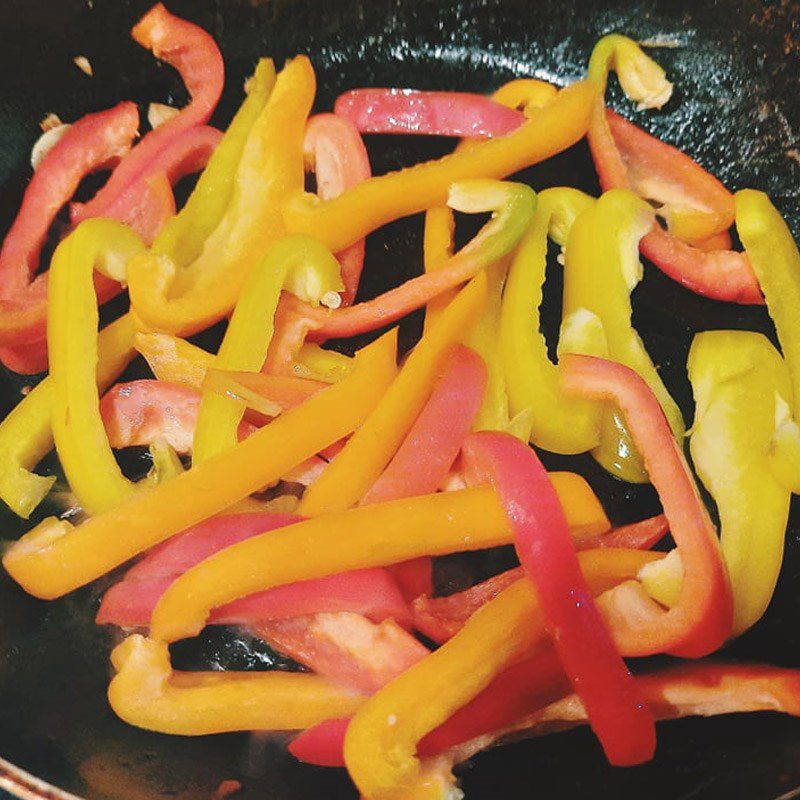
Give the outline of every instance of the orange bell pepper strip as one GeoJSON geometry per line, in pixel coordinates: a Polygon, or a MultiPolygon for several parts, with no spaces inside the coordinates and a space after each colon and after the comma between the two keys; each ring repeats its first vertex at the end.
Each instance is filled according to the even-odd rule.
{"type": "MultiPolygon", "coordinates": [[[[415,754],[419,742],[488,686],[496,675],[531,652],[544,638],[544,616],[539,607],[533,586],[524,579],[516,582],[472,615],[463,628],[446,643],[367,700],[356,713],[346,731],[344,753],[347,768],[362,795],[373,800],[396,798],[401,790],[411,793],[420,777],[421,765],[415,754]]],[[[578,557],[585,577],[594,595],[636,575],[641,566],[663,556],[644,551],[607,550],[582,551],[578,557]]]]}
{"type": "Polygon", "coordinates": [[[161,733],[194,736],[235,731],[268,730],[298,730],[331,717],[353,712],[363,701],[363,695],[315,675],[279,672],[172,672],[166,645],[135,634],[117,646],[110,657],[116,673],[108,688],[108,702],[119,718],[132,725],[161,733]]]}
{"type": "Polygon", "coordinates": [[[247,138],[236,175],[236,182],[227,208],[217,227],[208,237],[199,256],[188,266],[181,270],[169,257],[151,253],[133,260],[129,266],[128,277],[132,307],[145,325],[157,330],[186,335],[202,330],[222,318],[232,309],[250,271],[271,244],[286,232],[277,211],[288,194],[301,191],[303,184],[302,140],[305,123],[314,98],[315,82],[313,70],[307,58],[300,56],[288,62],[277,78],[274,89],[247,138]]]}
{"type": "Polygon", "coordinates": [[[353,431],[369,415],[396,373],[396,333],[392,332],[357,353],[353,374],[277,418],[228,451],[152,489],[136,493],[128,501],[75,527],[65,521],[49,518],[12,545],[4,554],[3,563],[10,575],[31,594],[46,599],[57,598],[93,580],[172,535],[238,502],[353,431]],[[125,529],[124,538],[117,534],[125,529]]]}
{"type": "MultiPolygon", "coordinates": [[[[215,368],[227,370],[258,371],[262,367],[274,329],[273,319],[279,300],[281,288],[285,287],[304,301],[316,305],[333,295],[337,304],[341,301],[337,293],[343,288],[339,264],[333,255],[314,238],[290,235],[277,240],[250,273],[241,291],[214,363],[215,368]]],[[[204,392],[196,425],[193,452],[193,464],[198,464],[236,444],[238,427],[246,408],[240,400],[211,392],[204,392]]]]}
{"type": "Polygon", "coordinates": [[[596,95],[596,86],[587,82],[580,82],[561,90],[552,101],[537,111],[526,124],[507,136],[480,142],[465,152],[457,153],[407,169],[372,178],[354,187],[335,199],[321,202],[315,196],[299,194],[289,199],[284,209],[284,219],[289,232],[316,235],[334,252],[345,248],[377,228],[393,220],[445,204],[450,186],[455,182],[476,178],[502,178],[564,150],[579,140],[586,132],[596,95]]]}
{"type": "Polygon", "coordinates": [[[682,565],[683,578],[677,603],[667,611],[656,604],[637,582],[626,582],[597,600],[613,630],[620,650],[627,655],[647,655],[666,652],[684,657],[701,657],[719,648],[731,633],[733,618],[733,604],[730,584],[716,533],[679,445],[675,440],[658,401],[643,379],[627,366],[588,356],[568,355],[562,358],[562,379],[564,389],[592,398],[615,402],[620,409],[652,483],[659,494],[682,565]]]}
{"type": "Polygon", "coordinates": [[[433,328],[424,335],[411,353],[392,384],[372,414],[354,434],[343,449],[307,491],[301,502],[299,514],[313,516],[333,511],[342,511],[359,503],[387,466],[426,403],[455,346],[463,339],[481,312],[486,296],[486,283],[484,275],[478,275],[454,300],[433,328]]]}
{"type": "Polygon", "coordinates": [[[98,302],[93,281],[94,269],[119,282],[124,280],[126,263],[134,255],[144,250],[144,244],[132,230],[113,220],[99,218],[84,221],[57,247],[51,263],[48,311],[48,345],[50,365],[50,379],[53,385],[52,414],[52,429],[57,452],[71,489],[84,509],[93,515],[120,504],[134,492],[134,484],[123,475],[113,455],[100,414],[96,374],[98,358],[98,302]]]}

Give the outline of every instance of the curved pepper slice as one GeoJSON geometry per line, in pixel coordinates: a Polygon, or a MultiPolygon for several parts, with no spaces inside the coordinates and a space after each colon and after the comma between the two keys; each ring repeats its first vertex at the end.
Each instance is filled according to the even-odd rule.
{"type": "MultiPolygon", "coordinates": [[[[273,331],[273,319],[282,288],[286,288],[302,300],[315,305],[343,288],[338,263],[332,254],[316,240],[309,237],[294,236],[279,239],[252,269],[240,293],[214,363],[215,369],[257,371],[261,369],[273,331]]],[[[242,401],[211,392],[205,392],[200,406],[193,447],[193,464],[199,464],[234,445],[237,440],[237,430],[245,409],[242,401]]]]}
{"type": "MultiPolygon", "coordinates": [[[[519,580],[476,612],[457,635],[366,701],[348,726],[344,749],[345,760],[352,778],[363,795],[377,800],[393,797],[402,788],[410,791],[420,779],[420,763],[414,754],[419,742],[489,685],[493,678],[508,666],[529,654],[544,636],[544,619],[531,584],[526,580],[519,580]]],[[[630,551],[603,550],[580,553],[579,558],[586,580],[595,594],[635,575],[642,565],[658,558],[659,554],[630,551]]]]}
{"type": "Polygon", "coordinates": [[[94,269],[119,282],[124,281],[126,264],[131,257],[144,250],[144,245],[136,234],[124,225],[111,220],[97,219],[84,222],[58,246],[50,268],[50,299],[48,307],[48,346],[50,361],[50,379],[53,386],[52,427],[56,450],[70,486],[83,508],[91,514],[99,513],[120,504],[133,493],[133,484],[123,476],[111,450],[100,415],[96,374],[98,359],[97,333],[98,321],[98,305],[92,280],[94,269]]]}
{"type": "MultiPolygon", "coordinates": [[[[303,146],[306,168],[315,173],[317,185],[317,194],[323,200],[339,196],[346,190],[371,177],[372,173],[366,148],[357,128],[348,120],[334,114],[319,114],[310,118],[307,124],[303,146]]],[[[340,262],[343,284],[342,305],[352,305],[358,288],[365,255],[365,240],[361,239],[335,255],[340,262]]]]}
{"type": "MultiPolygon", "coordinates": [[[[733,635],[738,635],[751,626],[762,616],[773,594],[781,564],[791,493],[770,470],[769,457],[780,416],[780,405],[789,409],[792,395],[789,373],[783,360],[765,336],[748,331],[708,331],[695,336],[689,353],[688,370],[694,393],[696,410],[690,445],[693,462],[700,478],[715,500],[720,517],[722,549],[732,584],[734,607],[733,635]]],[[[773,258],[771,268],[777,267],[773,258]]]]}
{"type": "Polygon", "coordinates": [[[419,341],[400,370],[397,377],[368,419],[352,436],[341,452],[307,491],[300,504],[300,514],[314,516],[332,511],[342,511],[358,503],[387,467],[431,395],[435,384],[455,346],[462,340],[480,313],[486,296],[486,284],[482,275],[478,275],[456,298],[434,326],[419,341]]]}
{"type": "Polygon", "coordinates": [[[322,202],[313,196],[298,195],[289,199],[284,209],[284,219],[289,232],[316,235],[334,252],[341,250],[387,222],[445,204],[450,186],[455,182],[476,178],[502,178],[564,150],[580,139],[586,131],[596,92],[593,84],[582,82],[565,88],[549,103],[537,111],[526,124],[508,136],[480,142],[467,151],[454,154],[404,170],[373,178],[358,185],[334,199],[322,202]]]}
{"type": "Polygon", "coordinates": [[[148,491],[138,492],[125,503],[74,528],[66,521],[49,518],[12,545],[6,552],[2,562],[9,574],[31,594],[48,599],[61,596],[91,581],[178,532],[228,507],[277,479],[298,464],[350,433],[369,414],[396,373],[396,334],[388,334],[357,353],[355,369],[351,375],[278,418],[230,450],[148,491]],[[124,538],[117,535],[122,528],[127,532],[124,538]]]}
{"type": "Polygon", "coordinates": [[[515,546],[524,571],[534,586],[548,631],[571,683],[587,708],[591,725],[612,765],[626,766],[652,759],[655,747],[655,725],[634,685],[633,680],[592,600],[588,587],[582,575],[564,514],[544,468],[531,448],[513,437],[499,432],[474,433],[464,445],[462,457],[467,475],[473,482],[490,482],[500,495],[514,533],[515,546]]]}
{"type": "Polygon", "coordinates": [[[732,622],[732,602],[730,585],[714,527],[703,504],[680,447],[676,442],[655,396],[641,377],[624,365],[587,356],[567,355],[562,358],[562,381],[565,389],[586,396],[615,402],[621,411],[636,446],[641,454],[650,479],[659,494],[683,567],[683,580],[677,605],[666,611],[656,605],[635,582],[626,583],[606,594],[598,603],[611,624],[619,649],[626,655],[647,655],[665,651],[684,657],[700,657],[716,650],[730,634],[732,622]]]}
{"type": "Polygon", "coordinates": [[[274,89],[248,134],[237,169],[235,183],[227,208],[213,232],[208,236],[198,257],[182,270],[168,254],[150,253],[133,260],[129,267],[128,276],[132,307],[145,325],[157,330],[186,335],[202,330],[220,319],[232,309],[250,271],[271,244],[285,232],[277,210],[287,195],[300,190],[303,184],[302,138],[305,122],[313,100],[315,85],[314,73],[307,58],[299,56],[288,63],[277,77],[274,89]]]}
{"type": "MultiPolygon", "coordinates": [[[[670,395],[636,331],[631,324],[632,309],[630,295],[642,276],[642,267],[636,256],[636,244],[652,224],[652,211],[647,204],[627,190],[612,190],[607,192],[590,208],[583,212],[573,224],[565,254],[564,295],[564,319],[577,318],[587,312],[601,322],[609,359],[626,365],[641,375],[656,396],[669,421],[675,439],[681,442],[685,428],[680,410],[670,395]]],[[[592,453],[605,469],[628,481],[646,481],[646,476],[628,436],[622,434],[620,422],[608,411],[602,420],[599,445],[592,453]]]]}
{"type": "MultiPolygon", "coordinates": [[[[696,293],[716,299],[749,304],[762,302],[758,285],[746,256],[730,250],[730,239],[719,242],[729,249],[705,249],[698,241],[722,232],[730,222],[730,198],[723,186],[688,157],[617,117],[605,113],[601,96],[595,107],[588,133],[589,144],[602,187],[606,190],[613,188],[630,188],[645,196],[667,203],[666,217],[670,226],[669,233],[656,224],[640,243],[641,253],[669,276],[696,293]],[[682,240],[679,235],[689,238],[691,243],[682,240]]],[[[596,44],[589,63],[588,78],[598,84],[604,94],[609,69],[615,68],[625,95],[639,103],[640,108],[660,108],[671,96],[672,84],[666,80],[663,69],[647,56],[634,41],[613,33],[596,44]]]]}
{"type": "Polygon", "coordinates": [[[169,13],[160,2],[147,12],[131,31],[132,38],[179,71],[191,98],[190,103],[175,116],[147,134],[114,171],[109,179],[92,200],[85,204],[74,204],[70,211],[73,224],[94,216],[106,216],[110,207],[131,185],[148,177],[162,150],[177,136],[193,127],[207,122],[218,102],[224,83],[224,64],[218,48],[212,37],[200,27],[169,13]]]}
{"type": "Polygon", "coordinates": [[[352,712],[364,700],[362,695],[314,675],[280,672],[171,672],[167,645],[134,634],[116,647],[111,656],[116,673],[109,686],[108,700],[115,713],[131,725],[163,733],[192,736],[234,731],[267,730],[293,730],[309,726],[328,718],[352,712]]]}

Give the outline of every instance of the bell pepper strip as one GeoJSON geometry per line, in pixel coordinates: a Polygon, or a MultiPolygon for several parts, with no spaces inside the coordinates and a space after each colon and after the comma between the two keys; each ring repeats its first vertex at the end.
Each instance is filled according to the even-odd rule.
{"type": "Polygon", "coordinates": [[[530,78],[518,78],[504,84],[492,94],[492,100],[511,109],[519,110],[526,114],[537,108],[542,107],[554,99],[558,92],[558,88],[552,84],[542,80],[530,78]]]}
{"type": "Polygon", "coordinates": [[[150,246],[159,231],[169,218],[174,217],[177,211],[171,183],[167,174],[163,173],[158,173],[147,178],[142,186],[142,191],[138,191],[126,206],[124,216],[119,220],[126,224],[139,235],[145,245],[150,246]]]}
{"type": "Polygon", "coordinates": [[[559,386],[559,367],[550,361],[544,336],[539,331],[538,318],[545,276],[548,232],[558,226],[558,236],[565,242],[574,221],[582,211],[592,206],[595,201],[577,190],[557,188],[545,190],[530,227],[510,265],[502,300],[498,336],[499,361],[503,366],[511,416],[530,408],[531,420],[531,442],[549,451],[561,453],[578,453],[587,451],[599,443],[599,410],[596,405],[579,398],[566,396],[559,386]]]}
{"type": "Polygon", "coordinates": [[[736,228],[765,297],[768,311],[775,325],[782,352],[791,376],[793,402],[789,401],[793,409],[800,399],[800,328],[795,319],[793,302],[800,301],[800,253],[791,232],[783,218],[765,193],[745,188],[735,194],[736,228]]]}
{"type": "Polygon", "coordinates": [[[680,447],[676,442],[657,399],[643,379],[627,366],[587,356],[569,355],[562,358],[562,380],[565,389],[585,396],[615,402],[620,409],[636,446],[641,454],[651,482],[658,492],[682,561],[684,576],[678,603],[667,612],[657,606],[635,582],[628,582],[607,593],[598,601],[613,630],[619,649],[627,655],[645,655],[667,652],[684,657],[699,657],[717,650],[730,634],[732,623],[732,601],[730,585],[715,530],[701,499],[680,447]]]}
{"type": "MultiPolygon", "coordinates": [[[[292,236],[279,239],[252,269],[239,296],[214,363],[217,369],[255,371],[261,370],[273,331],[273,318],[278,304],[281,288],[285,287],[303,301],[317,305],[329,295],[342,289],[338,263],[332,254],[316,240],[309,237],[292,236]]],[[[244,412],[244,404],[237,399],[206,391],[203,395],[197,420],[193,449],[193,464],[199,464],[236,444],[238,427],[244,412]]]]}
{"type": "Polygon", "coordinates": [[[222,91],[224,82],[224,65],[217,45],[208,33],[193,23],[170,14],[161,3],[156,3],[131,30],[132,37],[142,46],[152,51],[157,58],[171,65],[180,73],[191,99],[188,105],[172,118],[148,133],[114,171],[108,181],[87,204],[74,204],[70,212],[73,225],[92,216],[105,216],[112,204],[136,182],[148,177],[153,164],[157,162],[162,150],[177,136],[196,126],[205,124],[213,113],[222,91]]]}
{"type": "Polygon", "coordinates": [[[308,667],[315,673],[336,683],[367,694],[374,692],[426,656],[429,650],[391,618],[376,623],[357,613],[344,611],[336,613],[319,613],[309,617],[290,618],[264,621],[253,626],[255,633],[263,638],[275,649],[308,667]]]}
{"type": "MultiPolygon", "coordinates": [[[[696,335],[689,354],[688,369],[697,408],[689,446],[696,471],[716,503],[720,519],[722,550],[732,585],[734,608],[733,634],[738,635],[758,621],[766,609],[776,585],[782,560],[791,493],[772,473],[768,461],[779,418],[779,403],[791,403],[792,391],[789,370],[778,352],[764,335],[747,331],[709,331],[696,335]]],[[[769,268],[777,267],[774,255],[769,268]]]]}
{"type": "MultiPolygon", "coordinates": [[[[423,261],[425,273],[433,272],[446,264],[452,258],[454,250],[454,243],[455,219],[452,209],[445,205],[431,208],[425,212],[423,243],[423,261]]],[[[455,290],[449,290],[441,293],[430,299],[426,306],[424,323],[426,331],[455,295],[455,290]]]]}
{"type": "MultiPolygon", "coordinates": [[[[138,114],[135,104],[121,103],[112,109],[87,115],[70,126],[58,142],[47,154],[33,175],[26,189],[19,212],[0,249],[0,345],[19,347],[31,341],[44,341],[46,326],[46,307],[49,275],[45,272],[35,277],[41,250],[48,231],[59,210],[72,195],[83,178],[127,152],[136,133],[138,114]]],[[[104,297],[110,296],[115,285],[103,279],[98,285],[104,297]]],[[[18,368],[25,364],[18,351],[14,365],[18,368]]]]}
{"type": "MultiPolygon", "coordinates": [[[[487,687],[498,674],[515,662],[529,655],[541,642],[544,635],[544,619],[531,583],[525,579],[517,581],[473,614],[460,632],[442,646],[367,700],[355,715],[347,729],[343,751],[348,770],[363,796],[378,799],[392,796],[402,788],[410,791],[419,779],[421,764],[414,755],[419,742],[487,687]]],[[[659,554],[634,551],[595,550],[579,553],[579,560],[590,589],[596,594],[636,574],[643,564],[658,558],[659,554]]]]}
{"type": "Polygon", "coordinates": [[[141,239],[126,226],[112,220],[98,219],[83,223],[59,245],[53,257],[50,269],[50,297],[48,305],[48,347],[50,363],[50,379],[53,385],[52,416],[52,431],[60,462],[72,490],[85,510],[91,514],[99,513],[119,504],[133,493],[133,485],[122,473],[113,456],[100,415],[96,373],[98,361],[98,305],[92,278],[94,269],[117,281],[124,281],[126,261],[144,249],[141,239]]]}
{"type": "Polygon", "coordinates": [[[2,561],[8,573],[30,593],[43,598],[59,597],[91,581],[178,532],[225,509],[276,480],[293,467],[347,435],[367,417],[396,373],[396,333],[390,333],[358,352],[353,374],[279,417],[231,449],[148,491],[137,492],[124,504],[73,527],[66,521],[49,518],[12,545],[6,552],[2,561]],[[126,537],[114,535],[124,527],[126,537]]]}
{"type": "Polygon", "coordinates": [[[535,588],[548,631],[570,682],[587,708],[591,726],[601,743],[610,763],[617,766],[633,765],[651,759],[655,748],[655,731],[652,716],[646,710],[612,638],[591,598],[588,586],[581,573],[565,516],[547,473],[532,449],[508,434],[487,431],[472,434],[464,444],[462,461],[469,480],[491,482],[502,499],[514,533],[515,547],[524,571],[535,588]]]}
{"type": "Polygon", "coordinates": [[[665,515],[661,514],[643,520],[617,527],[576,544],[579,546],[620,548],[649,550],[662,539],[669,532],[669,523],[665,515]]]}
{"type": "MultiPolygon", "coordinates": [[[[54,386],[51,377],[46,377],[16,405],[0,424],[0,498],[19,516],[27,518],[45,497],[55,481],[55,476],[40,476],[31,471],[53,448],[52,417],[54,386]]],[[[120,374],[135,355],[133,347],[134,324],[130,315],[124,315],[100,332],[98,339],[97,383],[101,390],[107,386],[120,374]]]]}
{"type": "Polygon", "coordinates": [[[597,89],[592,83],[580,82],[561,90],[551,102],[535,112],[527,123],[507,136],[480,142],[467,152],[455,153],[433,161],[364,181],[336,198],[321,202],[313,196],[299,194],[288,199],[283,211],[288,232],[316,235],[334,252],[340,251],[373,230],[395,219],[446,204],[449,188],[453,183],[476,178],[502,178],[564,150],[580,139],[586,132],[597,89]]]}
{"type": "Polygon", "coordinates": [[[490,489],[475,489],[410,498],[321,515],[262,537],[256,537],[221,551],[180,577],[161,599],[153,615],[151,629],[154,638],[174,641],[201,630],[212,609],[243,596],[284,584],[333,574],[346,570],[388,565],[425,555],[435,556],[463,550],[476,550],[508,543],[510,535],[497,498],[490,489]],[[301,541],[305,550],[319,554],[314,560],[296,558],[301,541]]]}
{"type": "MultiPolygon", "coordinates": [[[[308,334],[319,327],[319,321],[312,320],[306,312],[306,305],[298,301],[292,302],[293,296],[283,291],[274,316],[274,332],[269,343],[261,371],[277,375],[287,375],[291,373],[298,354],[304,345],[308,334]]],[[[337,296],[341,303],[341,294],[329,296],[328,301],[335,305],[337,296]]]]}
{"type": "Polygon", "coordinates": [[[455,347],[464,337],[480,313],[486,296],[486,278],[480,273],[456,298],[432,329],[417,344],[373,413],[355,433],[324,473],[307,491],[300,504],[301,515],[314,516],[332,511],[342,511],[358,503],[387,467],[429,399],[434,387],[455,347]]]}
{"type": "Polygon", "coordinates": [[[271,59],[260,59],[252,76],[245,83],[246,97],[214,151],[189,198],[177,217],[166,224],[157,237],[152,248],[155,253],[168,256],[181,268],[190,264],[200,255],[205,241],[215,229],[225,213],[234,191],[236,172],[249,134],[265,106],[276,81],[275,67],[271,59]]]}
{"type": "MultiPolygon", "coordinates": [[[[310,118],[307,124],[303,146],[306,169],[315,174],[318,195],[323,201],[338,196],[348,189],[371,177],[372,173],[367,150],[357,129],[349,120],[334,114],[318,114],[310,118]]],[[[340,264],[344,289],[341,295],[343,306],[352,305],[356,295],[365,258],[365,240],[361,239],[336,255],[340,264]]]]}
{"type": "Polygon", "coordinates": [[[238,166],[234,186],[226,210],[215,229],[208,237],[199,256],[182,269],[167,255],[151,252],[129,264],[128,277],[132,307],[146,326],[158,331],[187,335],[203,329],[224,317],[233,307],[249,273],[271,245],[285,233],[278,209],[286,196],[303,189],[302,139],[305,122],[312,103],[315,87],[314,73],[307,58],[300,56],[289,62],[277,77],[275,87],[247,137],[238,166]]]}
{"type": "MultiPolygon", "coordinates": [[[[702,239],[725,229],[730,213],[730,201],[717,181],[683,154],[617,117],[606,114],[601,98],[596,104],[588,130],[588,140],[602,188],[628,188],[667,203],[673,232],[664,231],[656,222],[640,243],[641,253],[666,274],[693,292],[715,299],[750,304],[763,303],[756,279],[746,256],[728,249],[712,250],[696,247],[677,237],[681,234],[702,239]]],[[[590,60],[588,78],[599,86],[604,95],[609,68],[615,68],[625,94],[644,108],[661,107],[671,96],[672,84],[666,80],[663,70],[630,39],[614,34],[599,40],[590,60]]]]}
{"type": "Polygon", "coordinates": [[[151,468],[145,478],[156,485],[172,478],[179,474],[184,473],[185,469],[177,453],[163,438],[159,437],[149,445],[149,453],[152,463],[151,468]]]}
{"type": "MultiPolygon", "coordinates": [[[[564,317],[589,312],[601,322],[608,350],[608,357],[633,369],[644,379],[655,394],[668,419],[673,434],[678,441],[682,440],[685,428],[680,410],[666,388],[643,344],[631,323],[632,310],[630,296],[642,275],[641,265],[636,255],[635,245],[652,224],[652,210],[645,202],[626,190],[615,189],[605,193],[592,207],[584,211],[574,222],[565,251],[564,298],[564,317]]],[[[646,480],[640,460],[620,430],[621,425],[612,412],[605,413],[601,421],[600,444],[592,453],[604,468],[623,479],[637,482],[646,480]]]]}
{"type": "Polygon", "coordinates": [[[483,95],[460,92],[432,91],[392,88],[362,88],[348,91],[338,97],[334,105],[334,113],[349,120],[361,133],[378,134],[408,134],[479,138],[503,136],[519,128],[526,120],[520,112],[483,95]]]}
{"type": "Polygon", "coordinates": [[[468,348],[459,345],[453,350],[431,392],[430,396],[385,470],[359,501],[361,505],[432,493],[440,487],[457,457],[478,411],[486,385],[486,368],[481,358],[468,348]]]}
{"type": "Polygon", "coordinates": [[[215,356],[183,339],[167,334],[140,332],[134,336],[134,344],[138,353],[143,356],[154,375],[161,382],[180,385],[200,390],[207,371],[214,363],[215,356]]]}
{"type": "Polygon", "coordinates": [[[405,600],[410,603],[420,596],[433,594],[433,563],[431,557],[423,556],[418,558],[397,563],[392,565],[388,568],[405,600]]]}
{"type": "Polygon", "coordinates": [[[280,672],[173,672],[170,667],[168,648],[164,644],[133,634],[116,647],[111,656],[116,673],[109,686],[108,700],[115,713],[128,724],[162,733],[192,736],[235,731],[270,730],[297,730],[331,717],[351,713],[362,701],[363,695],[314,675],[280,672]]]}

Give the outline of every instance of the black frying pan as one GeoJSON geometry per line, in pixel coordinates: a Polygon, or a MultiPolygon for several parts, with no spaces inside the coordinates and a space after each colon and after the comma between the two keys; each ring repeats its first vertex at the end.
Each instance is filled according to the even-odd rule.
{"type": "MultiPolygon", "coordinates": [[[[325,110],[340,90],[359,85],[392,85],[489,91],[512,76],[537,76],[565,83],[582,76],[593,41],[610,30],[678,45],[656,52],[678,89],[663,111],[638,114],[616,94],[617,107],[650,130],[688,151],[732,188],[751,186],[768,191],[799,234],[800,132],[800,4],[693,0],[609,2],[578,0],[478,0],[442,2],[371,0],[170,0],[169,8],[200,23],[215,36],[225,56],[229,83],[215,121],[225,125],[240,97],[242,80],[261,54],[281,59],[302,51],[312,56],[319,80],[318,107],[325,110]]],[[[92,587],[50,605],[31,600],[2,575],[0,579],[0,756],[61,788],[94,799],[209,798],[222,779],[241,780],[243,797],[293,799],[356,797],[344,774],[301,766],[286,757],[275,737],[235,735],[180,740],[128,728],[114,717],[105,702],[111,634],[91,622],[102,587],[92,587]]],[[[656,800],[795,797],[800,788],[800,721],[762,714],[662,724],[656,761],[628,771],[608,768],[592,735],[578,731],[494,749],[459,771],[468,798],[648,798],[656,800]]],[[[182,102],[186,95],[172,71],[158,66],[128,38],[128,30],[151,0],[4,0],[0,6],[0,185],[0,229],[9,225],[29,173],[27,158],[42,116],[54,110],[67,120],[125,99],[182,102]],[[95,76],[89,79],[71,63],[78,54],[90,58],[95,76]]],[[[684,363],[693,332],[710,328],[746,326],[775,336],[764,309],[729,306],[695,297],[650,268],[635,297],[635,323],[689,421],[693,412],[684,363]]],[[[800,666],[800,515],[794,512],[787,540],[787,557],[777,595],[764,620],[730,649],[731,655],[800,666]]],[[[370,238],[362,300],[421,271],[419,218],[394,223],[370,238]]],[[[175,650],[174,661],[184,667],[293,668],[269,649],[230,630],[216,630],[175,650]]],[[[625,486],[605,476],[587,459],[545,458],[549,466],[568,465],[588,476],[617,522],[633,520],[654,512],[658,505],[651,488],[625,486]]],[[[582,144],[524,175],[537,189],[563,182],[598,191],[587,148],[582,144]]],[[[444,152],[450,142],[389,138],[369,143],[376,173],[444,152]]],[[[503,555],[488,562],[449,559],[438,580],[446,591],[499,565],[503,555]]],[[[543,316],[552,331],[558,318],[558,274],[554,271],[543,316]]],[[[20,379],[5,375],[0,398],[7,411],[19,398],[20,379]]],[[[35,797],[50,796],[0,765],[0,778],[35,797]]],[[[0,510],[0,538],[15,538],[24,528],[8,511],[0,510]]],[[[402,326],[406,345],[412,342],[421,322],[417,316],[402,326]]],[[[141,472],[145,464],[134,455],[128,468],[141,472]]]]}

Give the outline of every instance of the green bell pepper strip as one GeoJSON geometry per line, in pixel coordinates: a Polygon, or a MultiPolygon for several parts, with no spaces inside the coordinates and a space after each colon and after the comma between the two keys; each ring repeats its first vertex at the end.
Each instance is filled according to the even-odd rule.
{"type": "Polygon", "coordinates": [[[48,346],[52,386],[52,427],[56,450],[70,486],[83,508],[90,514],[99,513],[115,506],[130,496],[135,487],[122,473],[112,453],[100,414],[96,372],[98,360],[97,334],[99,315],[93,276],[95,269],[113,280],[124,281],[127,260],[146,249],[141,240],[132,230],[120,223],[109,219],[96,218],[84,221],[56,249],[50,268],[50,299],[48,305],[48,346]]]}
{"type": "Polygon", "coordinates": [[[717,504],[721,526],[721,544],[731,581],[734,601],[733,635],[739,635],[760,619],[766,609],[775,588],[782,559],[791,492],[770,470],[768,463],[781,405],[791,402],[792,394],[789,371],[779,353],[763,334],[746,331],[716,331],[703,332],[695,336],[689,353],[688,370],[696,404],[695,420],[690,441],[690,450],[697,473],[717,504]]]}
{"type": "MultiPolygon", "coordinates": [[[[336,294],[344,289],[338,261],[318,240],[304,236],[289,236],[278,240],[250,273],[239,297],[214,363],[215,369],[260,372],[274,331],[274,317],[282,288],[287,290],[304,301],[316,306],[328,296],[336,294]]],[[[243,401],[205,390],[200,406],[194,438],[193,461],[199,463],[235,445],[238,440],[237,431],[245,409],[243,401]]]]}
{"type": "MultiPolygon", "coordinates": [[[[642,276],[642,266],[638,259],[638,242],[653,226],[654,214],[649,205],[628,190],[614,189],[604,194],[591,208],[584,211],[574,223],[565,251],[564,302],[564,318],[587,311],[601,321],[608,349],[608,358],[631,368],[645,380],[659,401],[677,441],[682,441],[685,425],[679,408],[668,392],[642,342],[631,323],[632,310],[630,296],[642,276]]],[[[592,454],[606,470],[628,482],[647,482],[647,474],[631,440],[613,409],[609,409],[601,421],[599,445],[592,454]]]]}

